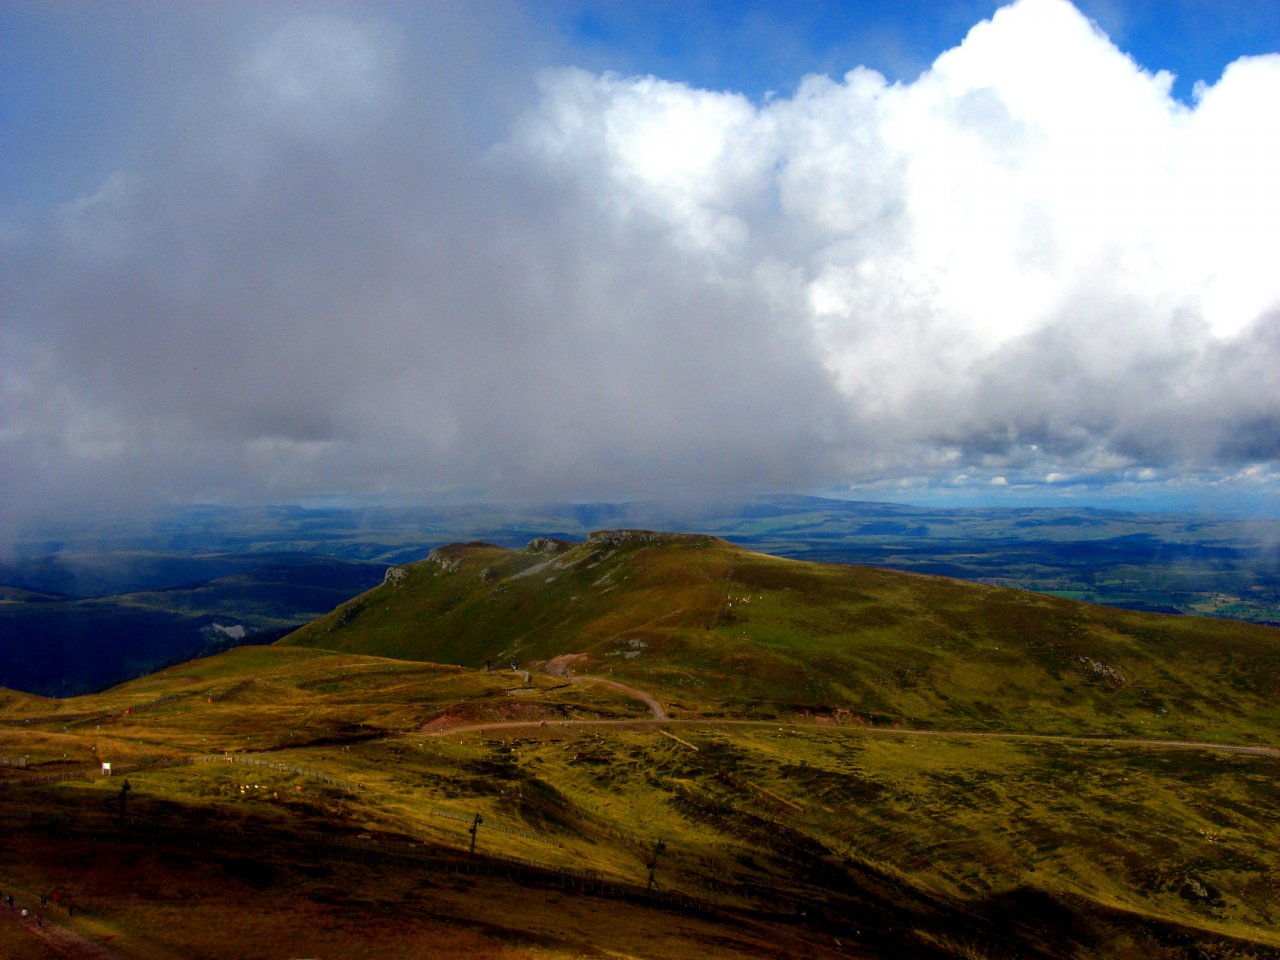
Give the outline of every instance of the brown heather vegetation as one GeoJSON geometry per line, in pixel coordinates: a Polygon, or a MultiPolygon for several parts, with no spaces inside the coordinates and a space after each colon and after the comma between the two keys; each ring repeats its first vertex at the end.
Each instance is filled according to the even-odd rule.
{"type": "Polygon", "coordinates": [[[716,957],[1221,958],[1280,957],[1280,831],[1276,709],[1277,631],[1245,625],[1134,614],[932,578],[774,560],[707,538],[620,534],[514,552],[481,546],[447,548],[280,644],[191,662],[93,696],[61,701],[0,694],[0,756],[26,758],[26,768],[0,768],[0,888],[28,906],[54,888],[74,898],[79,910],[46,909],[50,925],[79,939],[52,942],[0,915],[0,956],[253,957],[711,958],[716,957]],[[588,674],[656,694],[674,719],[655,721],[643,701],[588,674]]]}

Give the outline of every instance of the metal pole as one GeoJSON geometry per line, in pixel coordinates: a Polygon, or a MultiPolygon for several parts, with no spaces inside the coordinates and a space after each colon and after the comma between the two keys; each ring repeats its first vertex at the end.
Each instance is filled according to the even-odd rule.
{"type": "Polygon", "coordinates": [[[660,839],[654,845],[652,858],[648,864],[648,881],[647,890],[652,890],[654,883],[654,874],[659,854],[665,851],[666,846],[664,841],[660,839]]]}

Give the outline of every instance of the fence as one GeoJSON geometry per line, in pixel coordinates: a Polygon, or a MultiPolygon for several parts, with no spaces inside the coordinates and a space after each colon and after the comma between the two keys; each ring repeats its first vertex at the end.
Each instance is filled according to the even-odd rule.
{"type": "Polygon", "coordinates": [[[6,726],[57,725],[67,726],[74,725],[100,724],[116,720],[121,717],[160,707],[190,697],[190,692],[164,696],[144,703],[129,705],[120,710],[37,715],[16,719],[4,718],[0,720],[0,725],[6,726]]]}
{"type": "Polygon", "coordinates": [[[118,717],[118,712],[93,712],[39,715],[17,719],[7,719],[0,720],[0,724],[7,726],[25,726],[51,724],[69,725],[74,724],[100,723],[118,717]]]}
{"type": "MultiPolygon", "coordinates": [[[[682,893],[606,879],[593,870],[545,865],[524,858],[490,852],[469,856],[461,851],[450,851],[437,846],[398,841],[376,841],[351,837],[324,839],[324,855],[348,862],[397,863],[412,862],[426,871],[441,875],[491,877],[616,899],[647,902],[677,910],[705,914],[719,912],[717,906],[682,893]]],[[[126,826],[85,828],[59,818],[48,822],[57,825],[60,838],[95,843],[145,843],[151,848],[164,844],[186,850],[213,850],[227,853],[260,852],[261,840],[241,837],[229,833],[165,829],[149,825],[143,830],[126,826]]],[[[272,843],[272,850],[279,855],[292,847],[298,861],[313,862],[317,854],[314,842],[299,840],[272,843]]]]}
{"type": "Polygon", "coordinates": [[[35,786],[57,782],[73,780],[92,780],[92,774],[87,770],[66,772],[0,780],[0,789],[35,786]]]}
{"type": "MultiPolygon", "coordinates": [[[[199,757],[202,762],[230,762],[295,774],[354,792],[364,789],[362,785],[317,771],[241,754],[212,755],[199,757]]],[[[550,836],[503,825],[486,820],[484,824],[485,829],[554,846],[564,846],[559,841],[550,836]]],[[[434,808],[427,811],[428,815],[470,824],[474,814],[439,808],[434,808]]]]}
{"type": "Polygon", "coordinates": [[[230,687],[220,692],[214,692],[207,694],[207,698],[208,702],[222,702],[228,700],[237,694],[255,685],[254,679],[245,679],[234,684],[230,687]]]}
{"type": "Polygon", "coordinates": [[[28,764],[27,757],[8,757],[0,756],[0,767],[26,768],[28,764]]]}
{"type": "MultiPolygon", "coordinates": [[[[78,769],[49,774],[43,774],[0,780],[0,789],[38,786],[52,783],[79,780],[92,780],[101,774],[101,767],[82,767],[78,769]]],[[[189,758],[168,758],[131,764],[113,764],[112,774],[117,775],[149,770],[188,765],[192,762],[189,758]]]]}
{"type": "MultiPolygon", "coordinates": [[[[431,871],[443,874],[497,877],[615,899],[641,900],[673,909],[704,914],[717,912],[715,905],[678,892],[661,890],[604,878],[595,870],[543,864],[521,857],[489,851],[470,856],[426,844],[401,841],[381,841],[353,838],[326,838],[324,847],[341,859],[356,859],[378,862],[411,860],[431,871]]],[[[242,755],[233,754],[175,758],[113,767],[114,774],[219,761],[289,772],[353,790],[361,789],[360,785],[311,770],[242,755]]],[[[148,824],[145,835],[148,844],[167,843],[199,849],[238,850],[253,846],[256,841],[241,840],[231,835],[188,830],[172,830],[148,824]]],[[[138,839],[137,829],[83,829],[59,821],[60,835],[98,842],[132,842],[138,839]]],[[[0,780],[0,787],[31,786],[69,780],[95,780],[99,773],[96,767],[55,774],[0,780]]],[[[560,847],[565,846],[552,837],[510,827],[485,820],[483,830],[520,837],[560,847]]],[[[428,814],[469,824],[474,816],[444,809],[431,809],[428,814]]],[[[313,857],[314,847],[301,838],[296,844],[313,857]]],[[[293,845],[286,842],[278,844],[281,850],[293,845]]],[[[37,814],[27,811],[28,821],[37,814]]]]}
{"type": "MultiPolygon", "coordinates": [[[[560,847],[565,846],[560,841],[546,834],[542,834],[510,827],[486,819],[482,822],[484,829],[522,838],[549,845],[560,847]]],[[[466,814],[446,809],[434,808],[426,811],[431,816],[458,821],[462,823],[471,824],[473,820],[474,814],[466,814]]]]}
{"type": "Polygon", "coordinates": [[[278,771],[292,773],[313,780],[340,787],[355,792],[363,788],[360,784],[345,780],[317,771],[240,754],[203,755],[197,759],[206,762],[222,761],[243,764],[256,767],[273,769],[278,771]]]}
{"type": "Polygon", "coordinates": [[[554,867],[511,855],[488,852],[480,856],[462,857],[443,855],[438,851],[424,846],[402,843],[384,843],[353,838],[330,841],[330,847],[368,860],[411,859],[420,861],[424,867],[438,873],[461,875],[499,877],[616,899],[642,900],[689,912],[711,913],[717,910],[712,904],[675,891],[665,891],[603,878],[594,870],[569,867],[554,867]]]}

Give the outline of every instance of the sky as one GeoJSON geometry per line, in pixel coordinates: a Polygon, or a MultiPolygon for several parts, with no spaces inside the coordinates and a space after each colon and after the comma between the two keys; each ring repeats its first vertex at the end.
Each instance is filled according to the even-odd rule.
{"type": "Polygon", "coordinates": [[[900,502],[1142,504],[1276,512],[1280,487],[1280,53],[1280,1],[1060,0],[893,2],[262,2],[10,0],[0,5],[0,539],[63,521],[190,503],[626,500],[793,491],[900,502]]]}

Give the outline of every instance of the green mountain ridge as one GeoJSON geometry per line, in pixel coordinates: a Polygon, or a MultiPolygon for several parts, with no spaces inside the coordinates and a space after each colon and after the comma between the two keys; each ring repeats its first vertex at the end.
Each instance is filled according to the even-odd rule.
{"type": "MultiPolygon", "coordinates": [[[[52,906],[44,917],[74,955],[199,960],[301,956],[346,960],[521,960],[771,958],[778,960],[1275,960],[1280,957],[1280,794],[1275,697],[1280,633],[1250,624],[1136,613],[926,575],[778,559],[710,537],[628,529],[594,532],[585,541],[540,537],[518,550],[475,541],[441,547],[274,646],[245,646],[170,667],[99,693],[57,700],[0,692],[0,887],[33,909],[42,890],[74,897],[77,911],[52,906]],[[673,717],[649,709],[654,695],[673,717]]],[[[27,920],[1,910],[0,959],[47,955],[27,920]]]]}
{"type": "Polygon", "coordinates": [[[780,716],[809,711],[866,722],[952,729],[1017,730],[1051,733],[1240,739],[1273,743],[1279,726],[1280,634],[1273,628],[1236,622],[1133,612],[999,587],[882,569],[786,560],[750,551],[711,536],[618,530],[594,532],[583,542],[536,538],[520,551],[477,542],[435,548],[425,560],[389,570],[384,583],[283,639],[282,644],[477,667],[514,661],[536,670],[559,658],[569,670],[604,675],[651,690],[678,716],[780,716]]]}

